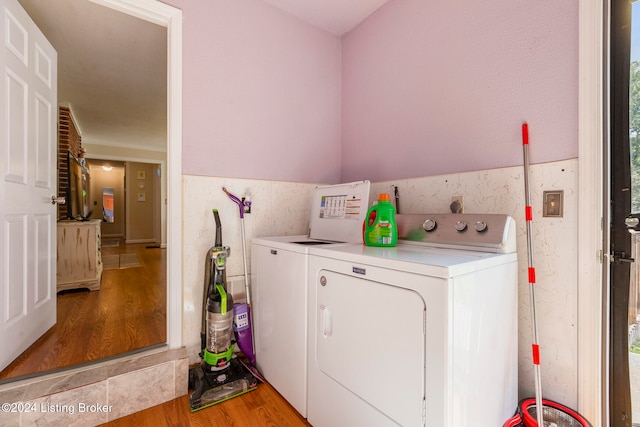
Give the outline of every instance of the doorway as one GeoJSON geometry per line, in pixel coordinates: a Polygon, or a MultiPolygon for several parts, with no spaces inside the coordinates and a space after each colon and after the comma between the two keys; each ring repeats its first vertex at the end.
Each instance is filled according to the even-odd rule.
{"type": "Polygon", "coordinates": [[[91,180],[91,196],[92,218],[102,220],[102,233],[103,239],[123,239],[125,243],[144,243],[164,248],[166,247],[166,229],[162,190],[164,182],[163,173],[165,169],[164,162],[157,163],[151,160],[130,159],[124,160],[107,160],[89,157],[86,159],[89,165],[91,180]]]}
{"type": "Polygon", "coordinates": [[[623,427],[640,426],[640,341],[638,337],[638,286],[640,255],[640,58],[640,31],[632,29],[640,24],[640,8],[629,0],[612,0],[610,6],[610,63],[609,74],[610,84],[609,103],[610,125],[610,208],[611,216],[609,224],[611,267],[610,265],[608,334],[609,358],[609,424],[613,427],[623,427]]]}
{"type": "Polygon", "coordinates": [[[181,128],[182,112],[181,97],[182,39],[182,15],[180,10],[159,2],[147,3],[140,5],[124,0],[92,0],[92,2],[110,9],[163,26],[167,28],[167,153],[166,188],[163,188],[163,195],[173,203],[166,203],[166,221],[167,225],[166,240],[166,264],[165,268],[167,281],[166,292],[167,309],[166,318],[166,343],[170,348],[180,347],[182,326],[181,313],[181,248],[182,244],[181,225],[181,208],[182,204],[181,185],[181,128]]]}
{"type": "Polygon", "coordinates": [[[102,248],[106,247],[109,240],[125,238],[126,210],[125,185],[125,162],[119,161],[104,161],[88,158],[87,161],[89,168],[91,178],[90,187],[92,218],[102,220],[101,226],[102,244],[102,248]]]}

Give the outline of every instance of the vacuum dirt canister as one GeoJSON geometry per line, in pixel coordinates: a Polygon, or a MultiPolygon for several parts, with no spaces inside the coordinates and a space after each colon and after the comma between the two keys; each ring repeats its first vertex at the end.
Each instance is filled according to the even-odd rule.
{"type": "Polygon", "coordinates": [[[219,370],[226,368],[232,357],[234,348],[232,324],[233,320],[233,303],[231,295],[227,293],[221,284],[215,285],[215,292],[208,297],[207,306],[207,340],[206,347],[204,351],[204,360],[211,371],[219,370]]]}

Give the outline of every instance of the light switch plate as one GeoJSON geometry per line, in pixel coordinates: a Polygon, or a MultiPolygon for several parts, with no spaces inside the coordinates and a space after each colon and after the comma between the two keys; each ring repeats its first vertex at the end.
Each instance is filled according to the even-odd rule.
{"type": "Polygon", "coordinates": [[[543,191],[543,217],[563,217],[563,190],[558,190],[554,191],[543,191]]]}

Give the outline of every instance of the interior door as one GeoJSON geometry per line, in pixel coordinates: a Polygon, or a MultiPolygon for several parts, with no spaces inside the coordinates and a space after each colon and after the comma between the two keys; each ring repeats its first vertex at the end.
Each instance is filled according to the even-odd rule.
{"type": "Polygon", "coordinates": [[[2,370],[54,324],[56,319],[56,260],[55,255],[56,233],[56,207],[52,203],[52,196],[57,194],[56,182],[57,66],[57,53],[16,0],[0,0],[2,45],[0,59],[2,78],[0,86],[0,197],[0,326],[0,370],[2,370]]]}

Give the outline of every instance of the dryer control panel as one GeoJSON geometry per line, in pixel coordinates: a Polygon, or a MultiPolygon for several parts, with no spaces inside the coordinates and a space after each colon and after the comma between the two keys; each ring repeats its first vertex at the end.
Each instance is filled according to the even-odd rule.
{"type": "Polygon", "coordinates": [[[515,221],[511,216],[502,214],[398,214],[396,218],[399,236],[399,243],[410,243],[436,247],[465,249],[479,251],[501,253],[516,252],[516,238],[515,221]]]}

